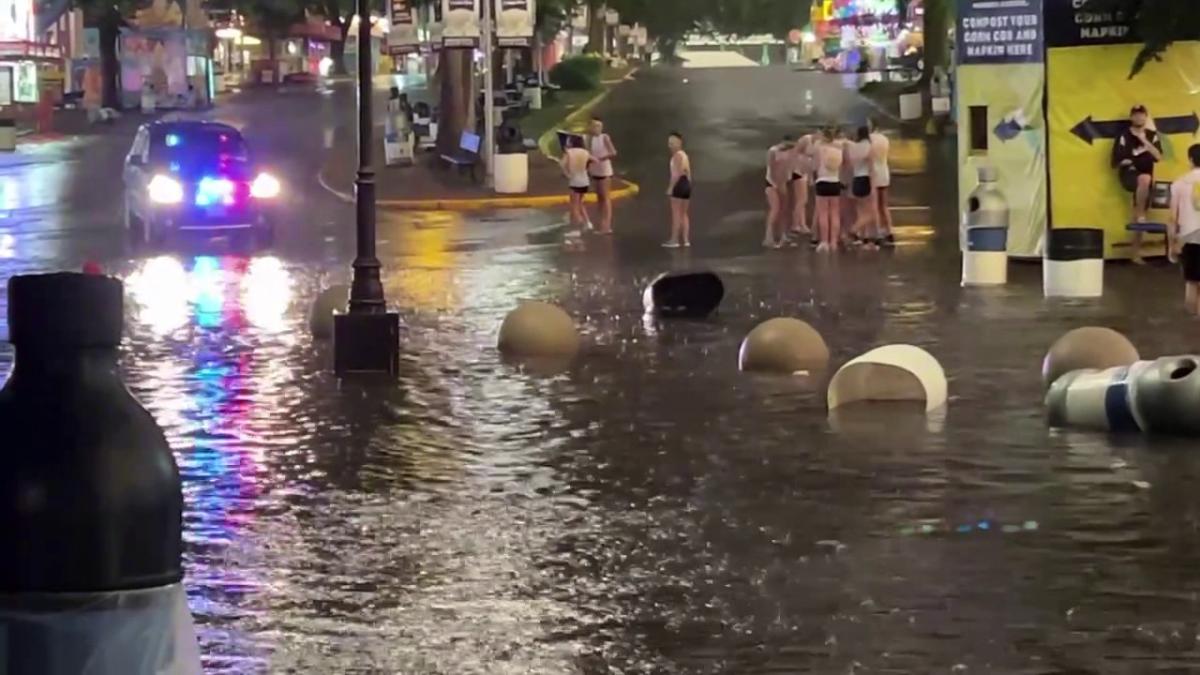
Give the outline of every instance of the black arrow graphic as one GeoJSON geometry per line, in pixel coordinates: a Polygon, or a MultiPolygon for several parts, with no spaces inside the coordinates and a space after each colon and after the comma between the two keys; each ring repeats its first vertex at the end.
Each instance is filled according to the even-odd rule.
{"type": "MultiPolygon", "coordinates": [[[[1115,139],[1129,127],[1129,122],[1125,120],[1109,121],[1097,121],[1089,116],[1072,128],[1071,132],[1091,146],[1096,138],[1107,139],[1115,139]]],[[[1195,135],[1200,129],[1200,117],[1195,111],[1189,115],[1170,117],[1154,118],[1156,130],[1161,134],[1186,134],[1195,135]]]]}

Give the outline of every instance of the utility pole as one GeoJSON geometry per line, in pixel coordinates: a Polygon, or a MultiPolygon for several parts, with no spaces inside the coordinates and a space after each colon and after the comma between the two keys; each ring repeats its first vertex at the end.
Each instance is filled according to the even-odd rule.
{"type": "Polygon", "coordinates": [[[375,178],[373,166],[374,134],[373,109],[373,67],[369,0],[358,0],[357,6],[359,19],[358,44],[358,114],[359,166],[356,181],[356,257],[352,264],[353,272],[348,313],[335,316],[334,331],[334,368],[338,376],[367,375],[397,375],[399,363],[399,320],[397,314],[388,312],[381,277],[381,264],[376,255],[376,221],[375,178]]]}
{"type": "Polygon", "coordinates": [[[493,11],[493,0],[481,0],[483,4],[482,49],[484,56],[484,136],[486,149],[484,155],[486,183],[489,187],[494,185],[494,167],[495,131],[494,118],[495,112],[494,89],[494,75],[492,71],[494,62],[493,11]]]}

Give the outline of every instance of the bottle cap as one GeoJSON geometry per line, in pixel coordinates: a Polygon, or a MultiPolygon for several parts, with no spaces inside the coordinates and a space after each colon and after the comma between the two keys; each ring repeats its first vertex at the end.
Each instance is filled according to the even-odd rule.
{"type": "Polygon", "coordinates": [[[8,282],[8,307],[9,341],[18,348],[26,346],[69,348],[114,347],[119,346],[123,329],[123,285],[117,278],[94,274],[52,273],[14,276],[8,282]]]}

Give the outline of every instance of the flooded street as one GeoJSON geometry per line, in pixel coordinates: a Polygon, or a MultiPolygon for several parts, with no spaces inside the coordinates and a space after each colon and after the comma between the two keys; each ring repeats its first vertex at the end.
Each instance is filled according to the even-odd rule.
{"type": "MultiPolygon", "coordinates": [[[[1042,299],[1040,266],[1013,263],[1006,288],[960,289],[953,183],[936,157],[953,155],[931,143],[929,175],[906,178],[895,251],[820,256],[810,250],[760,252],[762,155],[786,120],[756,123],[741,108],[753,93],[719,104],[664,108],[720,77],[770,89],[739,74],[691,74],[688,84],[639,79],[601,108],[643,196],[618,206],[616,240],[593,239],[581,254],[528,234],[561,221],[557,213],[381,215],[380,248],[389,302],[402,314],[402,375],[393,387],[339,384],[331,374],[331,346],[309,338],[307,307],[321,287],[346,281],[351,242],[346,209],[303,178],[321,159],[306,155],[283,169],[304,194],[278,251],[239,257],[218,247],[169,252],[132,251],[111,217],[67,234],[15,201],[4,212],[31,224],[0,231],[3,274],[78,265],[92,255],[127,282],[128,337],[122,360],[127,382],[166,431],[184,476],[187,589],[209,673],[603,674],[832,673],[1142,673],[1200,671],[1200,458],[1192,441],[1049,431],[1042,410],[1041,358],[1057,336],[1079,325],[1106,325],[1126,333],[1146,357],[1200,351],[1200,324],[1182,317],[1177,269],[1109,265],[1102,301],[1067,302],[1042,299]],[[903,404],[826,410],[824,380],[744,375],[737,370],[738,343],[756,323],[776,315],[803,318],[825,335],[836,366],[877,345],[911,342],[938,357],[950,378],[950,404],[934,414],[903,404]],[[499,322],[523,298],[563,305],[583,330],[585,350],[565,373],[542,375],[502,361],[494,346],[499,322]],[[668,269],[712,269],[726,281],[726,302],[711,320],[657,323],[642,316],[641,292],[650,280],[668,269]],[[665,236],[665,133],[674,122],[689,135],[698,177],[693,252],[667,253],[656,246],[665,236]],[[4,235],[20,254],[3,260],[4,235]]],[[[818,89],[818,100],[839,101],[840,94],[818,89]]],[[[313,128],[329,124],[314,107],[313,128]]]]}

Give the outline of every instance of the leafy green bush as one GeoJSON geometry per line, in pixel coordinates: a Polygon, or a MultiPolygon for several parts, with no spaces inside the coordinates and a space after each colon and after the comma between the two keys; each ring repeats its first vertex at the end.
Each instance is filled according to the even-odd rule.
{"type": "Polygon", "coordinates": [[[600,87],[600,81],[603,64],[600,58],[592,56],[576,56],[567,58],[554,66],[550,72],[550,79],[552,83],[566,90],[583,91],[600,87]]]}

